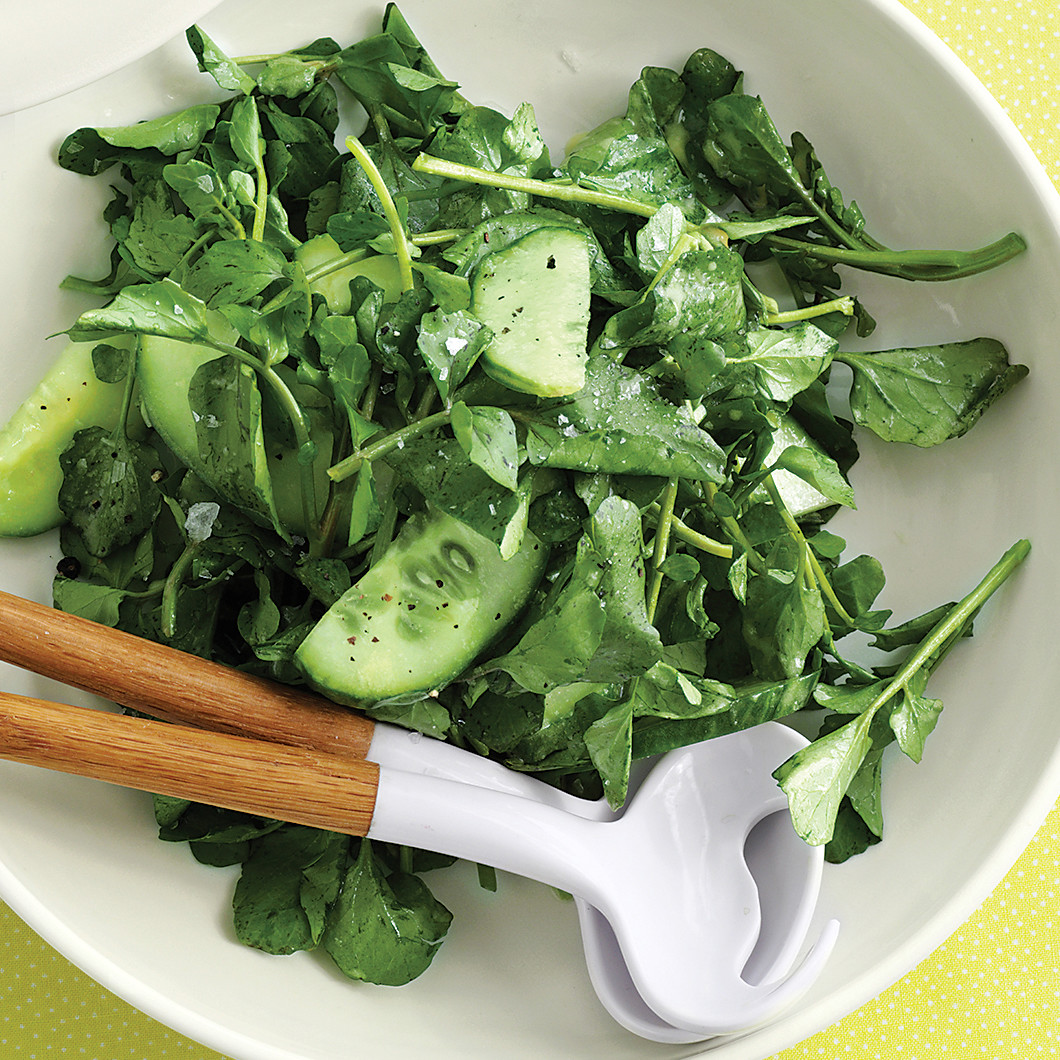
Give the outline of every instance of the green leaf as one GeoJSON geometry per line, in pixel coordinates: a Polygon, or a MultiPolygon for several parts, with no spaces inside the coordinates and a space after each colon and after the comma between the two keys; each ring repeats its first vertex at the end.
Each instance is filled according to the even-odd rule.
{"type": "Polygon", "coordinates": [[[773,679],[798,676],[803,670],[810,652],[828,630],[826,614],[819,590],[803,576],[801,549],[796,541],[783,537],[774,548],[767,560],[769,571],[749,578],[743,607],[743,634],[757,674],[773,679]]]}
{"type": "MultiPolygon", "coordinates": [[[[890,726],[902,751],[915,762],[920,763],[926,739],[934,729],[943,708],[942,700],[929,698],[908,687],[901,690],[896,698],[896,703],[890,714],[890,726]]],[[[926,674],[918,684],[926,684],[926,674]]]]}
{"type": "Polygon", "coordinates": [[[256,99],[248,96],[237,100],[231,111],[229,134],[231,146],[239,160],[256,172],[264,167],[264,158],[265,142],[262,136],[261,122],[256,99]]]}
{"type": "MultiPolygon", "coordinates": [[[[787,717],[807,706],[817,681],[816,673],[808,673],[793,679],[775,682],[754,680],[725,686],[718,682],[706,687],[702,682],[696,682],[704,696],[701,710],[694,717],[677,717],[675,711],[654,712],[640,716],[635,720],[633,753],[637,759],[663,753],[674,748],[743,730],[765,722],[787,717]]],[[[640,686],[645,692],[648,681],[641,681],[640,686]]]]}
{"type": "Polygon", "coordinates": [[[233,913],[236,936],[244,944],[272,954],[286,954],[315,947],[323,934],[326,907],[337,898],[349,841],[346,836],[301,826],[287,825],[254,841],[251,855],[245,862],[233,896],[233,913]]]}
{"type": "Polygon", "coordinates": [[[126,379],[132,362],[131,354],[128,349],[102,343],[92,348],[92,357],[93,369],[96,378],[105,383],[117,383],[126,379]]]}
{"type": "Polygon", "coordinates": [[[780,766],[773,774],[788,797],[790,813],[797,833],[810,845],[823,845],[831,839],[842,799],[873,745],[868,731],[872,721],[872,714],[866,713],[814,741],[780,766]]]}
{"type": "Polygon", "coordinates": [[[166,165],[162,170],[162,178],[182,200],[193,218],[201,225],[218,224],[238,230],[235,226],[239,223],[229,208],[225,186],[218,172],[212,166],[192,158],[186,162],[166,165]]]}
{"type": "Polygon", "coordinates": [[[231,91],[239,91],[248,96],[253,90],[256,82],[231,59],[197,26],[193,25],[186,30],[186,38],[199,64],[201,70],[210,74],[221,88],[231,91]]]}
{"type": "Polygon", "coordinates": [[[608,356],[600,355],[588,359],[585,389],[567,398],[547,402],[527,420],[530,431],[526,444],[530,462],[544,466],[599,473],[677,477],[722,483],[725,458],[718,444],[692,421],[685,410],[667,401],[647,377],[621,365],[608,356]]]}
{"type": "Polygon", "coordinates": [[[113,434],[97,426],[76,433],[71,444],[59,457],[64,477],[58,499],[60,510],[80,532],[87,549],[94,556],[106,556],[114,549],[135,539],[152,526],[161,504],[161,497],[152,475],[159,465],[157,454],[145,445],[129,440],[123,433],[113,434]]]}
{"type": "Polygon", "coordinates": [[[356,862],[346,873],[337,899],[330,908],[322,944],[343,974],[352,979],[393,986],[403,985],[422,974],[430,964],[448,930],[452,917],[448,910],[432,896],[426,886],[416,877],[398,873],[385,877],[373,854],[371,841],[362,840],[356,862]]]}
{"type": "Polygon", "coordinates": [[[804,446],[792,445],[785,448],[773,464],[774,468],[790,472],[809,484],[830,501],[856,509],[853,489],[835,461],[821,449],[804,446]]]}
{"type": "Polygon", "coordinates": [[[601,718],[591,724],[585,732],[584,739],[591,761],[602,779],[604,794],[613,810],[621,807],[625,801],[628,789],[632,756],[632,703],[627,700],[617,704],[601,718]]]}
{"type": "Polygon", "coordinates": [[[985,410],[1027,374],[1025,365],[1010,365],[1006,349],[998,340],[983,338],[968,341],[913,348],[900,348],[871,354],[845,353],[836,356],[851,367],[854,373],[850,396],[851,408],[855,421],[888,441],[897,441],[927,447],[961,436],[977,422],[985,410]]]}
{"type": "Polygon", "coordinates": [[[216,122],[221,109],[215,104],[198,104],[172,114],[141,122],[134,125],[115,127],[101,127],[94,130],[100,139],[114,147],[142,150],[152,148],[170,156],[195,151],[216,122]]]}
{"type": "Polygon", "coordinates": [[[463,382],[483,351],[492,339],[492,332],[469,313],[461,311],[449,313],[436,310],[423,315],[417,340],[417,347],[437,387],[443,403],[449,404],[451,395],[463,382]]]}
{"type": "Polygon", "coordinates": [[[468,406],[458,401],[451,409],[451,425],[455,436],[470,460],[485,471],[493,480],[513,491],[517,489],[519,460],[515,426],[509,414],[503,409],[487,406],[468,406]]]}
{"type": "Polygon", "coordinates": [[[127,332],[148,334],[194,342],[201,342],[209,339],[210,334],[205,303],[186,292],[172,280],[166,279],[158,282],[125,287],[108,306],[82,313],[68,333],[75,339],[91,339],[100,333],[115,332],[127,332]]]}
{"type": "Polygon", "coordinates": [[[81,580],[58,577],[53,582],[53,599],[57,609],[111,627],[118,626],[120,618],[120,606],[127,596],[126,590],[109,585],[81,580]]]}
{"type": "Polygon", "coordinates": [[[747,334],[747,352],[741,356],[730,355],[722,379],[727,381],[732,376],[749,376],[762,394],[776,402],[787,402],[806,389],[828,368],[838,347],[837,342],[810,322],[801,322],[784,329],[758,329],[747,334]]]}
{"type": "Polygon", "coordinates": [[[211,309],[233,304],[247,303],[274,283],[287,278],[288,261],[280,251],[257,240],[243,239],[225,239],[209,246],[185,275],[181,284],[187,293],[202,300],[211,309]]]}
{"type": "Polygon", "coordinates": [[[194,416],[202,473],[215,490],[235,505],[284,536],[276,510],[263,433],[262,404],[255,370],[231,357],[219,357],[204,363],[196,372],[189,389],[188,400],[194,416]]]}

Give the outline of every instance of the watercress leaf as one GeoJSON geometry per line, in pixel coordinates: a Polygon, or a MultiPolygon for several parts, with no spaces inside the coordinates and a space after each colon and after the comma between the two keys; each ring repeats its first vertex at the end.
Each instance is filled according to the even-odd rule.
{"type": "Polygon", "coordinates": [[[165,155],[177,155],[184,152],[195,152],[216,122],[220,113],[220,107],[214,104],[197,104],[174,113],[127,126],[113,127],[99,127],[94,130],[99,138],[114,147],[138,149],[154,149],[165,155]]]}
{"type": "Polygon", "coordinates": [[[515,493],[494,481],[480,468],[471,462],[457,440],[451,437],[428,436],[409,441],[399,450],[389,455],[387,459],[401,477],[412,483],[430,504],[452,515],[500,546],[513,520],[525,520],[526,499],[522,489],[515,493]]]}
{"type": "Polygon", "coordinates": [[[1026,366],[1010,364],[1005,346],[995,339],[981,338],[974,340],[914,348],[903,348],[871,353],[842,353],[839,358],[854,370],[849,402],[855,421],[886,440],[907,442],[924,448],[964,434],[997,399],[1028,374],[1026,366]]]}
{"type": "Polygon", "coordinates": [[[862,554],[835,568],[829,575],[829,582],[847,613],[855,619],[857,628],[867,631],[876,631],[890,618],[891,612],[887,610],[871,611],[872,605],[884,588],[886,580],[882,565],[873,557],[862,554]]]}
{"type": "Polygon", "coordinates": [[[175,213],[169,188],[162,179],[144,177],[134,183],[129,203],[131,212],[126,219],[128,223],[124,232],[115,225],[112,230],[130,260],[138,269],[152,277],[167,275],[178,267],[198,236],[195,222],[188,215],[175,213]]]}
{"type": "MultiPolygon", "coordinates": [[[[886,629],[876,630],[871,646],[887,652],[919,643],[934,627],[941,620],[956,606],[955,602],[950,602],[932,609],[907,621],[886,629]]],[[[965,635],[970,635],[971,629],[969,625],[964,631],[965,635]]]]}
{"type": "Polygon", "coordinates": [[[60,146],[56,159],[60,167],[75,173],[91,176],[98,175],[120,162],[131,173],[142,174],[159,172],[168,159],[161,151],[150,148],[141,149],[117,147],[104,140],[94,128],[80,128],[69,134],[60,146]]]}
{"type": "Polygon", "coordinates": [[[279,631],[282,618],[279,608],[273,598],[273,588],[267,573],[256,569],[253,573],[253,582],[258,594],[256,599],[250,600],[241,607],[237,616],[237,631],[252,648],[271,641],[279,631]]]}
{"type": "Polygon", "coordinates": [[[759,97],[737,92],[711,100],[706,109],[705,137],[702,147],[705,158],[719,176],[754,199],[763,193],[775,202],[809,199],[809,194],[802,184],[798,173],[776,127],[759,97]]]}
{"type": "Polygon", "coordinates": [[[686,411],[664,399],[650,379],[606,356],[597,354],[586,363],[586,388],[570,397],[543,403],[538,411],[526,417],[531,435],[526,441],[530,462],[556,468],[615,474],[671,476],[722,483],[725,458],[718,444],[692,421],[686,411]]]}
{"type": "Polygon", "coordinates": [[[264,167],[265,142],[263,138],[257,100],[249,95],[236,101],[231,110],[228,131],[231,146],[238,160],[256,172],[264,167]]]}
{"type": "Polygon", "coordinates": [[[224,53],[200,27],[193,25],[186,30],[186,39],[198,62],[200,70],[210,74],[220,87],[230,91],[237,91],[249,96],[255,86],[255,81],[236,63],[224,53]]]}
{"type": "Polygon", "coordinates": [[[687,553],[671,553],[660,566],[660,570],[668,577],[678,582],[692,582],[700,575],[700,562],[693,556],[687,553]]]}
{"type": "Polygon", "coordinates": [[[777,402],[787,402],[811,385],[829,367],[838,347],[837,342],[810,322],[803,321],[784,329],[762,328],[749,332],[746,338],[746,350],[741,354],[729,354],[725,370],[719,377],[719,385],[730,384],[734,378],[749,377],[763,395],[777,402]]]}
{"type": "Polygon", "coordinates": [[[73,339],[92,338],[99,333],[128,332],[156,335],[193,342],[208,340],[210,334],[207,318],[207,307],[202,301],[184,291],[177,283],[168,278],[158,282],[127,286],[120,291],[108,306],[82,313],[68,333],[73,339]]]}
{"type": "Polygon", "coordinates": [[[385,877],[374,855],[371,842],[363,840],[355,863],[346,872],[339,895],[330,908],[322,940],[323,946],[343,974],[352,979],[393,986],[403,985],[423,973],[430,964],[447,932],[452,916],[418,878],[399,873],[385,877]]]}
{"type": "Polygon", "coordinates": [[[903,687],[895,698],[895,704],[890,713],[890,725],[900,748],[910,758],[918,764],[921,760],[925,741],[934,729],[943,708],[942,700],[927,698],[912,687],[903,687]]]}
{"type": "Polygon", "coordinates": [[[372,210],[359,210],[359,211],[336,213],[328,218],[326,227],[327,231],[345,254],[366,246],[372,240],[389,231],[389,226],[385,218],[372,210]]]}
{"type": "Polygon", "coordinates": [[[884,747],[876,745],[874,740],[874,744],[847,788],[847,800],[873,834],[878,837],[882,835],[883,827],[882,798],[882,764],[884,747]]]}
{"type": "Polygon", "coordinates": [[[227,198],[224,185],[219,175],[213,167],[199,160],[192,159],[182,163],[171,163],[162,168],[162,177],[166,183],[182,200],[193,218],[201,225],[216,224],[234,228],[234,218],[227,205],[227,198]]]}
{"type": "Polygon", "coordinates": [[[741,608],[743,617],[743,636],[757,673],[764,677],[779,679],[796,676],[803,672],[810,652],[828,630],[825,608],[816,584],[810,584],[802,575],[801,546],[791,538],[781,538],[767,556],[768,572],[751,577],[748,581],[745,601],[741,608]]]}
{"type": "Polygon", "coordinates": [[[469,281],[463,277],[428,263],[413,261],[412,268],[430,292],[434,303],[442,313],[456,313],[468,310],[471,302],[471,289],[469,281]]]}
{"type": "Polygon", "coordinates": [[[628,789],[632,756],[632,726],[633,712],[631,702],[627,700],[617,704],[602,717],[593,722],[585,731],[583,739],[590,758],[601,779],[605,796],[612,809],[619,809],[625,801],[628,789]]]}
{"type": "Polygon", "coordinates": [[[310,91],[315,84],[317,73],[317,66],[292,55],[282,55],[268,61],[259,72],[256,81],[257,86],[264,95],[269,96],[299,97],[310,91]]]}
{"type": "MultiPolygon", "coordinates": [[[[409,65],[409,58],[398,39],[385,33],[362,40],[344,50],[337,56],[336,75],[369,112],[379,112],[392,126],[421,140],[443,121],[443,117],[453,106],[456,84],[441,78],[435,70],[422,62],[422,75],[415,79],[416,68],[409,65]]],[[[421,49],[413,62],[424,57],[421,49]]]]}
{"type": "Polygon", "coordinates": [[[194,417],[203,472],[217,491],[233,504],[267,526],[272,526],[282,538],[287,536],[277,514],[265,447],[262,419],[262,401],[254,369],[231,357],[218,357],[203,364],[196,372],[189,387],[188,400],[194,417]]]}
{"type": "Polygon", "coordinates": [[[119,625],[121,605],[128,595],[126,590],[110,585],[79,579],[71,579],[59,576],[54,579],[53,586],[53,605],[60,610],[114,628],[119,625]]]}
{"type": "Polygon", "coordinates": [[[662,645],[657,631],[648,618],[646,609],[645,570],[640,512],[634,504],[618,496],[610,496],[600,504],[591,518],[587,533],[592,541],[596,555],[603,558],[603,577],[600,587],[605,606],[606,623],[601,643],[583,676],[584,680],[609,682],[628,679],[647,672],[662,656],[662,645]]]}
{"type": "Polygon", "coordinates": [[[796,832],[810,845],[823,845],[831,839],[842,799],[873,745],[869,732],[873,715],[865,713],[817,739],[783,763],[773,774],[788,797],[789,807],[796,832]]]}
{"type": "Polygon", "coordinates": [[[710,249],[690,249],[655,278],[640,300],[610,316],[595,344],[598,350],[628,349],[651,345],[665,345],[683,333],[693,332],[701,339],[717,338],[740,330],[746,325],[746,305],[743,292],[743,261],[740,255],[724,246],[710,249]]]}
{"type": "Polygon", "coordinates": [[[468,406],[458,401],[451,409],[451,425],[455,436],[471,462],[483,469],[493,480],[513,491],[517,488],[519,458],[515,427],[510,415],[503,409],[487,406],[468,406]]]}
{"type": "Polygon", "coordinates": [[[79,530],[88,552],[96,556],[106,556],[114,549],[137,538],[152,525],[161,505],[161,497],[152,475],[158,465],[158,455],[146,445],[129,439],[123,432],[111,433],[97,426],[76,433],[71,444],[59,457],[64,477],[58,499],[59,507],[68,520],[79,530]]]}
{"type": "Polygon", "coordinates": [[[880,837],[873,832],[863,818],[855,809],[850,799],[843,799],[833,830],[833,837],[825,846],[824,857],[829,864],[840,864],[864,852],[880,841],[880,837]]]}
{"type": "Polygon", "coordinates": [[[556,687],[575,683],[585,673],[601,643],[607,618],[606,608],[599,591],[603,576],[603,557],[598,556],[589,537],[583,537],[578,545],[573,572],[551,608],[530,626],[511,650],[483,665],[482,671],[502,670],[509,674],[526,690],[543,695],[556,687]]]}
{"type": "Polygon", "coordinates": [[[100,382],[109,383],[118,383],[127,378],[132,361],[129,349],[101,343],[93,347],[91,354],[94,374],[100,382]]]}
{"type": "Polygon", "coordinates": [[[667,717],[663,714],[647,714],[636,719],[634,725],[633,752],[636,759],[663,753],[677,747],[743,730],[765,722],[789,716],[807,705],[817,681],[817,674],[812,672],[786,681],[745,681],[726,686],[720,682],[712,682],[715,691],[710,693],[702,682],[697,683],[704,692],[704,704],[709,708],[692,717],[667,717]],[[722,709],[712,709],[722,705],[724,698],[731,695],[731,702],[722,709]]]}
{"type": "Polygon", "coordinates": [[[820,449],[796,445],[790,445],[784,449],[774,463],[773,468],[789,472],[806,482],[831,502],[856,509],[854,491],[834,460],[820,449]]]}
{"type": "Polygon", "coordinates": [[[274,138],[270,142],[279,142],[283,144],[289,157],[282,180],[276,180],[275,185],[288,197],[302,200],[328,179],[340,156],[334,142],[333,133],[308,116],[289,114],[271,98],[264,107],[264,119],[274,138]]]}
{"type": "Polygon", "coordinates": [[[183,277],[182,286],[186,292],[200,299],[211,309],[227,305],[247,303],[274,283],[287,278],[288,261],[280,251],[258,240],[244,239],[226,239],[214,243],[207,248],[183,277]]]}
{"type": "Polygon", "coordinates": [[[339,834],[296,825],[287,825],[253,841],[250,857],[245,861],[233,895],[233,920],[236,936],[244,944],[272,954],[286,954],[314,948],[323,934],[326,906],[337,897],[349,841],[339,834]]]}
{"type": "Polygon", "coordinates": [[[819,684],[814,691],[814,699],[819,705],[841,714],[861,714],[873,706],[876,700],[886,687],[887,681],[880,680],[866,684],[847,683],[842,685],[819,684]]]}

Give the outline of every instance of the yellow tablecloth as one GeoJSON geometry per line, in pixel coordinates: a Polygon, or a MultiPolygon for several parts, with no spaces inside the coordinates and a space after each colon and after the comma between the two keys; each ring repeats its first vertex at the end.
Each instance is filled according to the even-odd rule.
{"type": "MultiPolygon", "coordinates": [[[[1060,804],[1006,879],[964,926],[908,976],[835,1026],[777,1055],[776,1060],[817,1057],[829,1060],[889,1060],[943,1056],[957,1060],[1060,1056],[1060,804]]],[[[217,1060],[217,1055],[158,1024],[101,988],[51,949],[0,902],[0,1060],[36,1060],[47,1057],[78,1056],[99,1060],[128,1056],[140,1060],[217,1060]]],[[[951,0],[903,0],[910,9],[950,45],[1007,110],[1056,183],[1060,187],[1060,14],[1054,0],[1003,0],[981,4],[951,0]]]]}

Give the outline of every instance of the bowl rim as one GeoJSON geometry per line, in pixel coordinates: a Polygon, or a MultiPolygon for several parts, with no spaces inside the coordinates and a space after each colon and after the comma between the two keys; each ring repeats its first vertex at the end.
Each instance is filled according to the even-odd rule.
{"type": "MultiPolygon", "coordinates": [[[[1060,747],[1058,743],[1028,798],[1009,822],[1005,834],[978,868],[917,933],[859,976],[804,1011],[795,1010],[770,1024],[729,1040],[704,1043],[704,1050],[688,1056],[749,1058],[748,1043],[759,1057],[782,1051],[830,1027],[903,978],[951,936],[1001,883],[1060,799],[1060,747]]],[[[167,997],[94,947],[48,907],[0,860],[0,895],[13,912],[64,957],[113,994],[172,1029],[222,1054],[259,1060],[305,1060],[305,1056],[246,1035],[167,997]]],[[[1017,163],[1052,226],[1052,234],[1060,246],[1060,192],[1006,110],[954,50],[899,0],[861,0],[923,52],[967,97],[1017,163]]],[[[164,40],[146,43],[139,53],[122,55],[121,60],[22,106],[29,106],[71,91],[140,59],[164,40]]],[[[217,6],[218,0],[199,0],[198,14],[217,6]]]]}

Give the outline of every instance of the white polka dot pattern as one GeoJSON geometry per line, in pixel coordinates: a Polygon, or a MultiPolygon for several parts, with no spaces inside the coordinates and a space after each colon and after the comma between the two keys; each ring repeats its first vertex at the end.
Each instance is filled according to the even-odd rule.
{"type": "MultiPolygon", "coordinates": [[[[771,1060],[890,1060],[938,1057],[954,1060],[1051,1057],[1060,1055],[1060,805],[1007,878],[968,922],[911,974],[835,1026],[787,1050],[771,1060]]],[[[219,1060],[218,1055],[166,1029],[113,996],[52,951],[8,909],[0,903],[0,1059],[5,1060],[45,1060],[62,1057],[86,1057],[95,1060],[219,1060]]],[[[906,6],[946,41],[1006,109],[1055,182],[1060,187],[1060,118],[1058,102],[1060,15],[1054,0],[984,4],[904,0],[906,6]]]]}

